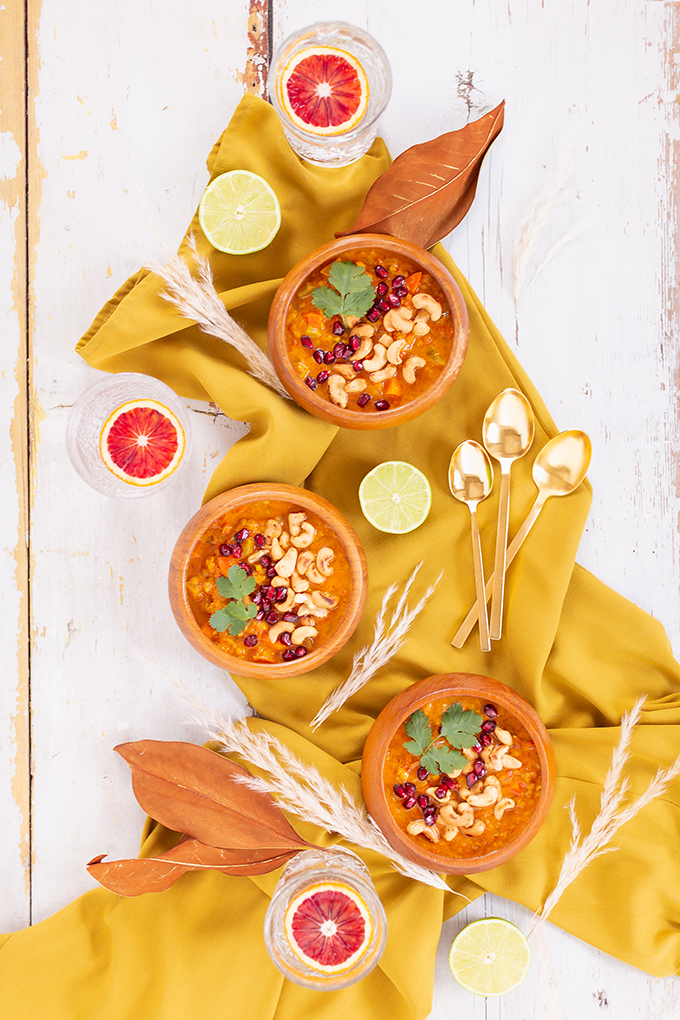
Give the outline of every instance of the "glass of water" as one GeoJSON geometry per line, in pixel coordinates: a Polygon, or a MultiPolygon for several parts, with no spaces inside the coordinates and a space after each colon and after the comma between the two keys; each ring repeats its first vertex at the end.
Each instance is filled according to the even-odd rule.
{"type": "Polygon", "coordinates": [[[272,103],[280,117],[285,135],[294,151],[309,162],[322,166],[337,167],[352,163],[368,150],[376,135],[378,123],[390,97],[392,85],[391,69],[384,51],[377,41],[360,29],[343,22],[316,23],[291,35],[285,39],[272,58],[270,75],[272,103]]]}

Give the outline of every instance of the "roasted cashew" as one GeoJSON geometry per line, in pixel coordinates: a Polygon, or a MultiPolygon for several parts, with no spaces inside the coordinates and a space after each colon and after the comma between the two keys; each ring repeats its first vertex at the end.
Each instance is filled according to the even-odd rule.
{"type": "Polygon", "coordinates": [[[503,767],[507,769],[515,769],[521,767],[522,762],[513,757],[508,754],[506,754],[503,759],[503,767]]]}
{"type": "Polygon", "coordinates": [[[416,370],[425,366],[426,363],[424,359],[416,356],[409,358],[405,363],[402,370],[403,378],[407,383],[412,384],[416,382],[416,370]]]}
{"type": "Polygon", "coordinates": [[[272,578],[268,580],[270,586],[275,587],[289,587],[289,579],[286,577],[277,575],[272,578]]]}
{"type": "Polygon", "coordinates": [[[347,326],[351,329],[360,322],[360,318],[356,316],[348,315],[345,319],[347,326]]]}
{"type": "Polygon", "coordinates": [[[386,331],[391,332],[397,330],[408,334],[412,327],[411,321],[413,314],[412,310],[404,306],[389,310],[383,317],[383,325],[386,331]]]}
{"type": "Polygon", "coordinates": [[[488,758],[488,762],[487,763],[494,771],[499,772],[504,768],[504,759],[508,752],[508,749],[506,745],[502,744],[494,746],[488,758]]]}
{"type": "Polygon", "coordinates": [[[341,375],[335,373],[330,375],[328,382],[328,391],[331,402],[343,408],[347,407],[348,399],[348,395],[344,389],[345,381],[341,375]]]}
{"type": "Polygon", "coordinates": [[[416,322],[413,328],[413,334],[416,336],[422,336],[426,335],[430,332],[430,328],[427,322],[421,321],[416,322]]]}
{"type": "Polygon", "coordinates": [[[343,364],[335,364],[333,369],[334,375],[339,375],[344,379],[348,381],[354,379],[357,373],[351,365],[343,364]]]}
{"type": "Polygon", "coordinates": [[[472,826],[463,829],[463,832],[466,836],[475,837],[483,834],[486,829],[485,823],[481,819],[477,819],[472,826]]]}
{"type": "Polygon", "coordinates": [[[294,630],[294,625],[293,623],[281,620],[273,625],[269,630],[268,635],[269,639],[272,644],[276,644],[277,641],[280,635],[285,632],[290,633],[294,630]]]}
{"type": "MultiPolygon", "coordinates": [[[[308,550],[305,550],[298,555],[297,568],[297,574],[302,578],[306,573],[309,567],[314,563],[315,557],[313,553],[308,550]]],[[[298,590],[307,590],[302,588],[298,590]]]]}
{"type": "Polygon", "coordinates": [[[346,383],[346,392],[350,394],[364,391],[366,389],[366,385],[365,380],[360,378],[356,378],[346,383]]]}
{"type": "Polygon", "coordinates": [[[419,293],[413,296],[412,302],[415,309],[425,309],[429,314],[431,320],[436,321],[442,316],[442,307],[440,303],[430,295],[426,293],[419,293]]]}
{"type": "Polygon", "coordinates": [[[377,383],[385,381],[392,378],[396,375],[397,369],[395,365],[387,365],[386,367],[378,371],[370,373],[369,377],[372,382],[377,383]]]}
{"type": "Polygon", "coordinates": [[[364,369],[369,372],[377,371],[385,366],[387,362],[387,350],[383,345],[378,343],[374,347],[372,357],[369,359],[364,359],[363,364],[364,369]]]}
{"type": "Polygon", "coordinates": [[[306,639],[312,639],[318,635],[318,630],[311,626],[298,626],[291,634],[292,645],[301,645],[306,639]]]}
{"type": "Polygon", "coordinates": [[[302,522],[306,520],[306,515],[304,512],[288,513],[288,521],[289,531],[291,536],[296,536],[300,534],[300,527],[302,522]]]}
{"type": "MultiPolygon", "coordinates": [[[[303,578],[295,571],[291,576],[290,582],[293,590],[295,593],[305,592],[310,588],[310,582],[303,578]]],[[[299,563],[300,557],[298,557],[298,569],[299,567],[299,563]]]]}
{"type": "Polygon", "coordinates": [[[288,549],[290,542],[290,535],[286,530],[282,530],[278,540],[281,547],[284,550],[288,549]]]}
{"type": "Polygon", "coordinates": [[[467,803],[475,808],[489,807],[497,802],[499,798],[499,791],[494,785],[486,785],[481,793],[472,795],[468,799],[467,803]]]}
{"type": "Polygon", "coordinates": [[[316,567],[314,564],[307,569],[306,574],[307,577],[312,584],[320,585],[324,583],[325,577],[316,567]]]}
{"type": "Polygon", "coordinates": [[[340,600],[338,596],[334,596],[328,595],[318,590],[311,593],[311,598],[313,603],[321,608],[330,609],[336,608],[340,600]]]}
{"type": "Polygon", "coordinates": [[[417,819],[408,823],[406,830],[408,834],[413,835],[418,835],[422,833],[427,827],[423,819],[417,819]]]}
{"type": "Polygon", "coordinates": [[[511,746],[513,742],[513,738],[512,734],[508,731],[497,726],[494,731],[494,735],[497,737],[500,742],[508,746],[511,746]]]}
{"type": "Polygon", "coordinates": [[[429,826],[426,825],[423,833],[430,841],[435,842],[439,842],[440,838],[440,833],[438,828],[436,824],[433,824],[429,826]]]}
{"type": "Polygon", "coordinates": [[[311,523],[304,521],[300,527],[300,534],[292,538],[291,539],[291,544],[297,549],[305,549],[311,544],[316,534],[316,530],[311,523]]]}
{"type": "Polygon", "coordinates": [[[399,339],[392,342],[387,349],[387,360],[393,365],[399,365],[403,362],[401,356],[406,343],[406,339],[399,339]]]}
{"type": "Polygon", "coordinates": [[[350,337],[357,336],[361,338],[372,337],[375,332],[375,327],[369,323],[362,323],[362,324],[350,327],[350,337]]]}
{"type": "Polygon", "coordinates": [[[459,829],[455,827],[446,827],[444,831],[443,836],[444,840],[448,842],[452,841],[457,835],[459,831],[459,829]]]}
{"type": "Polygon", "coordinates": [[[274,562],[276,562],[284,557],[284,550],[281,545],[278,537],[273,537],[270,552],[271,557],[274,562]]]}
{"type": "Polygon", "coordinates": [[[316,567],[319,572],[326,577],[331,575],[333,572],[332,562],[335,557],[333,550],[328,547],[322,547],[318,552],[316,556],[316,567]]]}
{"type": "Polygon", "coordinates": [[[294,604],[295,593],[294,590],[289,588],[286,598],[283,602],[277,602],[275,606],[277,612],[282,613],[290,611],[294,604]]]}
{"type": "Polygon", "coordinates": [[[461,748],[462,753],[469,763],[473,763],[478,757],[477,753],[470,748],[461,748]]]}
{"type": "Polygon", "coordinates": [[[365,338],[358,349],[352,353],[352,361],[362,361],[373,351],[374,345],[372,339],[365,338]]]}
{"type": "Polygon", "coordinates": [[[267,520],[264,532],[265,537],[270,539],[277,538],[281,533],[283,529],[281,523],[274,519],[267,520]]]}
{"type": "Polygon", "coordinates": [[[247,561],[250,565],[258,562],[265,553],[265,549],[263,548],[259,549],[258,549],[249,556],[248,555],[247,561]]]}
{"type": "Polygon", "coordinates": [[[444,806],[439,813],[439,817],[447,827],[468,827],[473,824],[474,818],[474,814],[472,809],[466,805],[458,805],[458,809],[452,804],[444,806]]]}
{"type": "Polygon", "coordinates": [[[505,812],[511,810],[516,806],[514,800],[508,797],[506,797],[498,801],[494,808],[494,816],[500,820],[505,812]]]}
{"type": "Polygon", "coordinates": [[[282,578],[287,578],[291,577],[296,567],[298,553],[295,548],[290,548],[285,554],[277,563],[276,566],[277,574],[282,578]]]}

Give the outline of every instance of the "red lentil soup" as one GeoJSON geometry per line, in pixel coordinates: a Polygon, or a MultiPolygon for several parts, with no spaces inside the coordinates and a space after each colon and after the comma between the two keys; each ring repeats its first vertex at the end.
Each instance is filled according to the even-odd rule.
{"type": "Polygon", "coordinates": [[[225,514],[203,535],[194,552],[187,573],[187,590],[192,610],[204,634],[226,653],[242,660],[257,663],[289,662],[321,647],[343,618],[351,590],[350,567],[341,542],[334,530],[317,515],[282,501],[263,500],[225,514]],[[252,580],[251,591],[241,600],[252,615],[238,634],[216,629],[214,615],[236,600],[226,598],[218,591],[218,579],[226,576],[234,565],[252,580]]]}
{"type": "Polygon", "coordinates": [[[348,251],[312,272],[291,300],[286,320],[286,342],[292,368],[310,389],[322,398],[340,407],[369,414],[403,406],[428,390],[436,380],[449,358],[454,335],[454,322],[451,310],[441,288],[432,275],[405,256],[375,246],[348,251]],[[374,303],[361,318],[347,317],[345,324],[340,314],[327,316],[313,304],[313,290],[328,286],[330,269],[334,262],[351,262],[361,267],[370,279],[375,295],[374,303]]]}
{"type": "Polygon", "coordinates": [[[476,747],[463,752],[468,760],[467,765],[448,774],[432,774],[422,767],[418,758],[403,746],[409,739],[403,723],[392,738],[386,757],[383,776],[387,803],[399,827],[423,850],[442,856],[464,859],[483,856],[499,850],[511,842],[525,829],[535,810],[541,789],[541,771],[537,748],[520,722],[502,707],[473,697],[436,699],[422,707],[437,734],[444,710],[457,702],[466,710],[472,710],[481,717],[476,747]]]}

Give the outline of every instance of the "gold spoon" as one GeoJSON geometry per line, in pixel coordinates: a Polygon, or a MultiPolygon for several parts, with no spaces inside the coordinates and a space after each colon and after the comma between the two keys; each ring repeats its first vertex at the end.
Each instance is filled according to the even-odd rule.
{"type": "Polygon", "coordinates": [[[494,579],[490,619],[490,640],[497,640],[501,638],[510,499],[510,472],[513,462],[526,454],[532,445],[534,434],[534,416],[530,404],[522,393],[513,388],[507,388],[493,400],[485,415],[482,431],[483,442],[489,454],[500,462],[501,476],[494,568],[494,579]]]}
{"type": "MultiPolygon", "coordinates": [[[[581,484],[589,467],[592,449],[588,434],[578,430],[570,430],[559,434],[548,442],[537,455],[532,471],[534,482],[540,491],[531,510],[507,549],[506,568],[510,565],[540,513],[546,500],[551,496],[564,496],[574,491],[581,484]]],[[[451,645],[461,648],[478,618],[478,606],[490,596],[494,581],[493,574],[486,583],[483,599],[478,596],[477,602],[469,612],[452,641],[451,645]]]]}
{"type": "Polygon", "coordinates": [[[457,499],[467,504],[471,515],[472,540],[474,571],[478,605],[482,607],[482,611],[479,615],[480,625],[480,646],[482,651],[490,651],[490,644],[485,592],[481,544],[476,510],[478,503],[489,495],[493,482],[493,470],[485,450],[475,441],[465,441],[458,446],[452,455],[449,468],[449,484],[452,495],[457,499]]]}

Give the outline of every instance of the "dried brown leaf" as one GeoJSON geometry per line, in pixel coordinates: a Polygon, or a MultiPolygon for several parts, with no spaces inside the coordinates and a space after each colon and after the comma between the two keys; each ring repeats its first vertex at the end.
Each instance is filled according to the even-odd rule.
{"type": "Polygon", "coordinates": [[[233,875],[254,875],[267,873],[283,865],[300,850],[292,850],[274,855],[267,851],[254,851],[232,850],[210,846],[190,838],[182,841],[173,849],[156,857],[131,859],[103,862],[104,854],[94,858],[87,866],[87,870],[100,884],[119,895],[134,896],[147,892],[160,892],[172,886],[177,879],[189,871],[204,870],[214,870],[233,875]]]}
{"type": "Polygon", "coordinates": [[[493,110],[459,130],[446,133],[430,141],[413,146],[397,157],[392,166],[380,176],[370,189],[356,223],[348,231],[338,232],[336,236],[367,232],[392,235],[428,248],[451,232],[466,215],[474,198],[479,172],[486,152],[503,127],[504,100],[493,110]]]}
{"type": "Polygon", "coordinates": [[[272,856],[312,846],[297,834],[270,795],[252,790],[237,781],[237,777],[249,777],[247,770],[207,748],[185,742],[145,740],[118,745],[115,749],[127,762],[131,769],[135,796],[146,813],[169,829],[188,834],[205,845],[232,850],[268,850],[272,856]]]}

